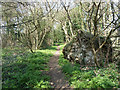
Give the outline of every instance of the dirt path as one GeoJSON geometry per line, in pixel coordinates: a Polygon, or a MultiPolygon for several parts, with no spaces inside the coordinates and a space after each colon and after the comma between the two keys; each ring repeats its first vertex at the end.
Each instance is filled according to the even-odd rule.
{"type": "Polygon", "coordinates": [[[60,88],[58,89],[69,88],[70,90],[70,87],[68,83],[69,82],[65,80],[64,77],[65,77],[61,70],[60,71],[60,66],[58,65],[58,61],[60,53],[60,46],[58,46],[57,49],[56,54],[55,52],[54,56],[51,57],[49,62],[48,65],[50,68],[50,69],[49,73],[48,73],[51,78],[51,84],[53,87],[54,88],[60,88]]]}

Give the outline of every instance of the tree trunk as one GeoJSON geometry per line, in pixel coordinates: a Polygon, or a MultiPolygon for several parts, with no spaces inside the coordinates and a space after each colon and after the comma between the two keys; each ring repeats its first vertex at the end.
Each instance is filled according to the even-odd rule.
{"type": "Polygon", "coordinates": [[[99,68],[100,66],[97,60],[97,56],[96,52],[92,51],[94,52],[94,61],[97,67],[99,68]]]}
{"type": "Polygon", "coordinates": [[[67,42],[71,41],[69,40],[69,36],[66,29],[66,21],[64,26],[63,24],[62,27],[62,28],[65,34],[66,39],[66,43],[67,42]]]}
{"type": "Polygon", "coordinates": [[[73,27],[71,23],[70,22],[69,20],[70,29],[72,37],[74,36],[73,31],[73,27]]]}
{"type": "Polygon", "coordinates": [[[97,60],[97,53],[95,49],[95,47],[93,41],[91,43],[94,56],[94,61],[97,67],[99,68],[100,66],[97,60]]]}
{"type": "Polygon", "coordinates": [[[38,48],[40,48],[46,35],[46,30],[45,30],[44,34],[41,39],[40,43],[38,44],[38,48]]]}

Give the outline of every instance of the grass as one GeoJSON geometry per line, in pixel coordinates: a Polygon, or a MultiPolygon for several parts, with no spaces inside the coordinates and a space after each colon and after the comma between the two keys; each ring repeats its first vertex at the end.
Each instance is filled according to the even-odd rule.
{"type": "MultiPolygon", "coordinates": [[[[82,67],[78,64],[76,62],[75,64],[71,64],[68,60],[64,59],[63,56],[62,52],[61,53],[61,54],[59,58],[59,65],[60,65],[62,70],[66,77],[66,78],[69,82],[69,84],[75,88],[118,88],[119,86],[119,80],[118,80],[120,77],[120,73],[119,75],[117,67],[118,67],[118,66],[114,64],[109,64],[109,67],[105,68],[102,68],[98,69],[94,67],[84,67],[80,68],[82,67]]],[[[62,50],[62,49],[61,47],[61,52],[62,50]]]]}
{"type": "MultiPolygon", "coordinates": [[[[37,49],[35,53],[31,53],[27,51],[27,52],[23,49],[15,48],[13,49],[9,48],[3,49],[2,55],[3,61],[2,79],[2,87],[5,88],[51,88],[49,80],[50,80],[50,77],[44,73],[47,71],[49,71],[49,67],[47,65],[51,56],[56,52],[56,47],[58,46],[51,46],[53,47],[49,47],[46,49],[38,50],[37,49]]],[[[60,47],[61,46],[60,51],[61,49],[61,54],[59,58],[59,65],[60,65],[62,70],[69,82],[71,86],[72,86],[75,88],[118,88],[119,86],[118,82],[119,84],[118,78],[120,78],[120,74],[118,73],[117,66],[114,64],[110,64],[109,67],[105,68],[96,69],[92,67],[86,67],[80,68],[82,67],[78,64],[72,64],[67,60],[63,58],[62,49],[65,46],[61,44],[60,47]]]]}
{"type": "Polygon", "coordinates": [[[48,68],[47,63],[48,63],[50,58],[56,50],[56,46],[53,46],[53,47],[43,50],[36,50],[36,52],[35,53],[25,52],[25,50],[20,50],[19,48],[9,49],[11,48],[3,49],[2,55],[3,61],[3,65],[2,69],[3,68],[2,77],[3,81],[2,79],[3,84],[2,82],[2,88],[48,88],[52,87],[50,85],[50,81],[49,83],[50,77],[44,73],[49,70],[49,66],[48,68]]]}

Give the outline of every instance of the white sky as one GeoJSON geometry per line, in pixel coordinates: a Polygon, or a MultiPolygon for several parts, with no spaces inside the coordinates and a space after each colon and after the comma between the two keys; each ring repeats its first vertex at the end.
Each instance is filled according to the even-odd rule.
{"type": "MultiPolygon", "coordinates": [[[[46,2],[46,1],[46,0],[6,0],[0,0],[2,2],[9,2],[13,1],[26,2],[46,2]]],[[[94,1],[99,2],[100,0],[75,0],[75,1],[90,2],[94,1]]],[[[48,0],[47,1],[48,1],[51,2],[59,2],[60,0],[48,0]]],[[[67,2],[74,1],[74,0],[62,0],[63,2],[67,2]]],[[[101,0],[101,1],[109,2],[111,0],[101,0]]],[[[112,0],[114,2],[118,2],[120,0],[112,0]]]]}

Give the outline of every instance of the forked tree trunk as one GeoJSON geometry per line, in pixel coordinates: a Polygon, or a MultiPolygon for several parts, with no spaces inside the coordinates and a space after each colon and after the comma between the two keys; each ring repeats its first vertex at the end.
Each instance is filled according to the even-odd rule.
{"type": "Polygon", "coordinates": [[[97,53],[93,51],[94,55],[94,61],[97,67],[99,68],[100,66],[97,60],[97,53]]]}

